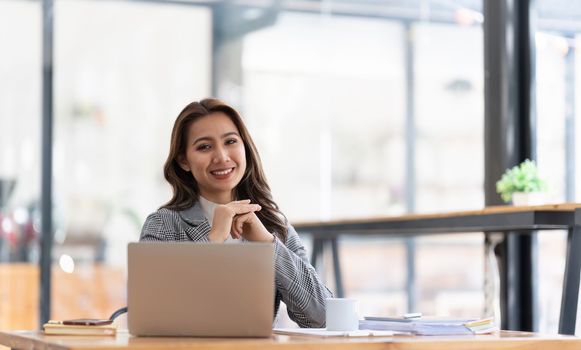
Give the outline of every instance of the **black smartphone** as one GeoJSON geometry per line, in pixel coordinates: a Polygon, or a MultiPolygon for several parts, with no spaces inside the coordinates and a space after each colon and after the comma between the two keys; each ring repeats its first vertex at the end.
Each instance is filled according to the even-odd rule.
{"type": "Polygon", "coordinates": [[[107,319],[73,319],[69,320],[63,320],[62,323],[64,325],[81,325],[92,326],[107,325],[112,324],[113,320],[107,319]]]}

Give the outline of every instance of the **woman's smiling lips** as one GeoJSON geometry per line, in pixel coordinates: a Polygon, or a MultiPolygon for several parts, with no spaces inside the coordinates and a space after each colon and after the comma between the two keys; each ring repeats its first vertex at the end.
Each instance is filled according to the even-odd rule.
{"type": "Polygon", "coordinates": [[[226,168],[218,169],[210,171],[210,174],[219,179],[225,179],[229,177],[229,175],[233,173],[234,169],[234,167],[229,167],[231,168],[226,168]]]}

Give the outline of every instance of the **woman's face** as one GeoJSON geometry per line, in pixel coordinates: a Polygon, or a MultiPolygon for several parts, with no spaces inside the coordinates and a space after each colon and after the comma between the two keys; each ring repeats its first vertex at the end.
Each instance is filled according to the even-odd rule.
{"type": "Polygon", "coordinates": [[[186,155],[179,160],[181,168],[192,173],[199,186],[200,194],[207,199],[217,203],[224,204],[233,200],[233,190],[241,180],[246,168],[245,148],[238,129],[229,117],[221,112],[216,112],[200,118],[190,124],[187,139],[186,155]]]}

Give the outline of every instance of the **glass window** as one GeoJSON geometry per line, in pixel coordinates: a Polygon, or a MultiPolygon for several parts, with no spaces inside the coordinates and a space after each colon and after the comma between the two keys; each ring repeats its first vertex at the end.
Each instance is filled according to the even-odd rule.
{"type": "Polygon", "coordinates": [[[41,114],[41,27],[40,2],[7,0],[0,2],[0,44],[2,51],[0,58],[0,329],[32,329],[38,326],[38,222],[37,217],[40,188],[41,114]]]}
{"type": "Polygon", "coordinates": [[[404,144],[403,124],[405,91],[402,87],[404,78],[401,46],[402,26],[390,21],[287,13],[283,13],[275,26],[254,33],[245,38],[244,73],[244,112],[256,137],[276,197],[291,219],[320,219],[364,216],[402,211],[404,144]]]}
{"type": "Polygon", "coordinates": [[[464,27],[454,23],[446,24],[420,23],[414,27],[415,69],[415,94],[417,158],[416,162],[417,176],[416,195],[418,212],[425,212],[478,209],[482,207],[484,200],[483,186],[484,164],[484,150],[483,146],[484,124],[483,59],[483,35],[481,26],[464,27]]]}
{"type": "MultiPolygon", "coordinates": [[[[479,20],[479,12],[467,12],[474,24],[467,27],[464,22],[440,23],[421,22],[413,27],[414,49],[416,132],[417,157],[416,161],[417,181],[415,189],[417,212],[434,212],[459,211],[482,208],[484,201],[483,183],[484,163],[483,32],[479,20]]],[[[421,237],[416,240],[418,304],[417,309],[427,314],[473,317],[484,316],[484,258],[483,237],[479,234],[421,237]],[[460,256],[463,265],[456,264],[460,256]]],[[[464,13],[458,9],[456,15],[464,13]]]]}

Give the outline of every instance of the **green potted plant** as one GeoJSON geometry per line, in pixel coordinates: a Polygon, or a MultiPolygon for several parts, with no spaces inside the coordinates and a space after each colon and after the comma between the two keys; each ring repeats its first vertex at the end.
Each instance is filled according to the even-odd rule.
{"type": "Polygon", "coordinates": [[[506,202],[512,201],[513,205],[531,205],[540,204],[543,200],[543,193],[547,188],[545,181],[540,178],[538,172],[535,162],[527,159],[519,165],[506,170],[499,181],[496,184],[496,191],[500,194],[502,199],[506,202]]]}

